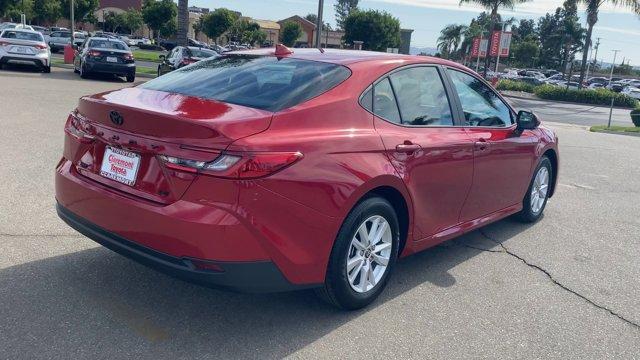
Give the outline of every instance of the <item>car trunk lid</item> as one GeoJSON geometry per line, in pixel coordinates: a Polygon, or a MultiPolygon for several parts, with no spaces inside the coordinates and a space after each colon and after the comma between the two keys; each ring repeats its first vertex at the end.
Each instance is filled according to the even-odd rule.
{"type": "Polygon", "coordinates": [[[197,174],[184,172],[167,167],[158,156],[162,155],[201,161],[212,161],[230,144],[237,139],[267,130],[273,113],[246,107],[188,96],[138,88],[129,88],[81,98],[75,115],[71,120],[82,135],[64,151],[74,163],[79,173],[97,182],[125,193],[163,204],[174,202],[182,196],[197,174]],[[124,177],[114,176],[121,167],[133,172],[124,177]]]}

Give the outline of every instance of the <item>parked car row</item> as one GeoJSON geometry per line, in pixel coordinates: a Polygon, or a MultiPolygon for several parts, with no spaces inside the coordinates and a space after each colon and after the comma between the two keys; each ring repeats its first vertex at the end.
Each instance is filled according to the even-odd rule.
{"type": "MultiPolygon", "coordinates": [[[[514,69],[508,69],[503,73],[496,74],[498,78],[524,82],[533,85],[538,85],[547,84],[565,87],[576,90],[580,88],[579,75],[573,75],[569,77],[555,70],[514,69]]],[[[583,88],[592,89],[605,88],[616,92],[620,92],[635,98],[639,98],[638,92],[640,91],[640,79],[625,79],[618,77],[614,77],[610,79],[607,77],[598,76],[591,77],[583,82],[583,88]]]]}

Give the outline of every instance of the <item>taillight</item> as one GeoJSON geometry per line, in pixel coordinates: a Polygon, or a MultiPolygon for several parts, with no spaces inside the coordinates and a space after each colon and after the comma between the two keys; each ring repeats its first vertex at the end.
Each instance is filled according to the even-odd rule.
{"type": "Polygon", "coordinates": [[[123,58],[126,60],[132,61],[134,60],[134,56],[131,54],[124,54],[123,58]]]}
{"type": "Polygon", "coordinates": [[[47,49],[47,45],[37,44],[34,46],[38,49],[47,49]]]}
{"type": "Polygon", "coordinates": [[[0,41],[0,46],[8,46],[9,44],[8,42],[4,41],[0,41]]]}
{"type": "Polygon", "coordinates": [[[232,154],[224,153],[214,160],[209,162],[192,160],[163,155],[159,156],[167,167],[177,170],[227,178],[250,179],[264,177],[272,174],[292,164],[303,157],[302,153],[298,152],[257,152],[255,153],[237,153],[232,154]]]}
{"type": "Polygon", "coordinates": [[[88,55],[93,57],[97,57],[101,56],[101,52],[93,50],[92,50],[88,52],[88,55]]]}
{"type": "Polygon", "coordinates": [[[186,65],[194,63],[198,61],[198,60],[190,58],[185,58],[182,60],[182,64],[186,65]]]}
{"type": "Polygon", "coordinates": [[[86,132],[88,126],[85,121],[76,116],[73,113],[69,115],[65,128],[65,132],[79,141],[85,143],[90,143],[94,141],[95,137],[86,132]]]}

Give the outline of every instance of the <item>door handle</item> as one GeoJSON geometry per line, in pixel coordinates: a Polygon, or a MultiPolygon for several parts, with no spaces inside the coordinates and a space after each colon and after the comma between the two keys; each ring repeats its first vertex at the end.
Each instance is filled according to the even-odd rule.
{"type": "Polygon", "coordinates": [[[408,153],[412,153],[421,149],[421,145],[412,143],[410,141],[406,141],[402,144],[400,144],[396,145],[396,151],[399,152],[408,153]]]}
{"type": "Polygon", "coordinates": [[[489,144],[486,139],[482,138],[479,138],[476,142],[475,140],[474,146],[475,150],[480,151],[485,151],[488,149],[489,145],[489,144]]]}

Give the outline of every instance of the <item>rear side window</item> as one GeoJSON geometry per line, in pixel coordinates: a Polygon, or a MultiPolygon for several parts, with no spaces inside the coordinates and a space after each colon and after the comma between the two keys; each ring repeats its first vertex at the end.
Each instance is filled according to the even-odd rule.
{"type": "Polygon", "coordinates": [[[346,80],[351,74],[350,70],[340,65],[298,59],[257,56],[229,55],[220,57],[207,59],[154,79],[140,86],[142,88],[205,98],[271,111],[277,111],[300,104],[329,90],[346,80]]]}
{"type": "Polygon", "coordinates": [[[128,48],[124,43],[117,41],[101,40],[97,40],[93,39],[89,44],[89,47],[92,48],[108,49],[121,50],[128,50],[128,48]]]}
{"type": "Polygon", "coordinates": [[[435,67],[413,67],[393,73],[389,77],[396,95],[403,124],[409,125],[430,126],[453,126],[453,118],[446,92],[438,71],[435,67]]]}
{"type": "Polygon", "coordinates": [[[393,90],[388,78],[384,78],[374,86],[373,113],[378,116],[384,119],[397,124],[401,123],[401,120],[393,90]]]}

